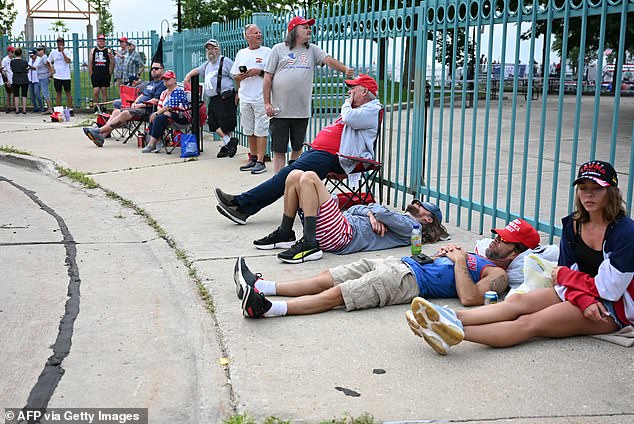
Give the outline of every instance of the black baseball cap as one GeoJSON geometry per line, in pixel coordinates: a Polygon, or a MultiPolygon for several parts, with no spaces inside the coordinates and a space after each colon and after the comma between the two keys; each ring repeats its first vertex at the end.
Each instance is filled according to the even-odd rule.
{"type": "Polygon", "coordinates": [[[618,177],[616,171],[610,163],[603,161],[593,160],[585,163],[580,166],[577,177],[573,184],[573,186],[582,182],[586,179],[594,182],[598,184],[602,187],[607,187],[611,186],[616,187],[618,186],[618,177]]]}

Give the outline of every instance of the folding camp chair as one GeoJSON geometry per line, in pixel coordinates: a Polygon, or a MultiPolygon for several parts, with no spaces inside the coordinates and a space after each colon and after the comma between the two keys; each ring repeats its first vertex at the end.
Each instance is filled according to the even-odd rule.
{"type": "MultiPolygon", "coordinates": [[[[140,128],[144,121],[142,118],[135,118],[122,126],[113,130],[116,139],[118,140],[122,138],[124,139],[123,144],[127,143],[127,141],[138,133],[140,128]]],[[[122,109],[130,108],[141,92],[135,87],[121,85],[119,89],[122,109]]],[[[103,126],[107,122],[111,115],[109,114],[100,112],[97,116],[97,126],[99,127],[103,126]]],[[[102,104],[96,105],[99,109],[102,104]]]]}
{"type": "MultiPolygon", "coordinates": [[[[162,138],[165,150],[167,154],[171,154],[176,147],[180,147],[180,134],[191,133],[193,129],[192,126],[193,125],[192,121],[186,124],[179,124],[171,120],[162,138]]],[[[199,146],[201,143],[202,132],[200,130],[207,120],[207,109],[204,101],[199,102],[198,112],[200,128],[197,129],[195,133],[199,136],[199,146]]],[[[191,103],[191,89],[189,85],[185,85],[185,90],[189,100],[191,103]]],[[[202,87],[199,87],[199,93],[202,93],[202,87]]]]}
{"type": "MultiPolygon", "coordinates": [[[[380,174],[383,165],[382,162],[376,160],[342,155],[338,153],[338,156],[355,162],[357,166],[348,174],[331,172],[326,175],[326,187],[330,186],[329,192],[338,196],[340,209],[344,209],[357,204],[362,204],[366,205],[375,202],[374,191],[376,183],[379,183],[378,197],[381,204],[382,200],[382,181],[380,174]]],[[[380,157],[380,151],[382,147],[380,141],[384,110],[381,108],[378,118],[378,127],[377,136],[374,142],[375,159],[380,157]]]]}

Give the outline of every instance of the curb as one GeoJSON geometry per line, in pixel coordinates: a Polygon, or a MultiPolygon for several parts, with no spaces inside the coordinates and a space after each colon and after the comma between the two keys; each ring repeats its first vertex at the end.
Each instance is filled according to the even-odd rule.
{"type": "Polygon", "coordinates": [[[30,169],[34,171],[39,171],[51,175],[57,175],[57,171],[55,170],[55,166],[53,162],[49,160],[32,156],[23,155],[10,153],[0,152],[0,161],[13,165],[30,169]]]}

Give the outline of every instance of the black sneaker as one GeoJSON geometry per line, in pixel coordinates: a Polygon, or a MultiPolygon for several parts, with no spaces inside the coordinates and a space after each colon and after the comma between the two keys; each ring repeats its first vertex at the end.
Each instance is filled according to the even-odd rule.
{"type": "Polygon", "coordinates": [[[321,259],[323,255],[323,253],[319,246],[318,242],[310,243],[306,242],[304,238],[302,238],[294,244],[291,248],[280,253],[276,256],[282,261],[288,263],[301,263],[321,259]]]}
{"type": "Polygon", "coordinates": [[[228,157],[229,150],[228,150],[227,146],[222,146],[217,155],[217,158],[221,158],[228,157]]]}
{"type": "Polygon", "coordinates": [[[215,195],[219,203],[229,207],[238,206],[238,204],[236,200],[235,201],[235,196],[224,192],[220,189],[215,187],[214,192],[215,190],[215,195]]]}
{"type": "Polygon", "coordinates": [[[251,171],[256,164],[257,162],[257,160],[252,158],[249,161],[246,165],[240,166],[240,171],[251,171]]]}
{"type": "Polygon", "coordinates": [[[269,311],[272,305],[270,301],[267,299],[253,287],[246,285],[245,292],[242,303],[243,316],[253,318],[262,318],[267,311],[269,311]]]}
{"type": "Polygon", "coordinates": [[[216,207],[219,212],[220,213],[232,221],[238,224],[244,225],[246,224],[246,220],[250,215],[244,212],[239,211],[237,207],[231,206],[227,206],[223,204],[218,204],[216,207]]]}
{"type": "Polygon", "coordinates": [[[237,152],[237,148],[239,140],[237,138],[233,137],[232,137],[226,146],[228,150],[228,155],[230,158],[234,157],[237,152]]]}
{"type": "Polygon", "coordinates": [[[296,237],[294,231],[291,230],[290,235],[286,236],[282,236],[279,231],[279,227],[268,235],[264,237],[253,242],[256,248],[264,250],[279,249],[289,249],[294,245],[296,241],[296,237]]]}
{"type": "Polygon", "coordinates": [[[250,271],[243,257],[238,257],[238,258],[234,267],[234,281],[236,285],[236,294],[239,299],[243,299],[244,293],[247,286],[254,287],[255,283],[263,276],[260,273],[254,274],[250,271]]]}

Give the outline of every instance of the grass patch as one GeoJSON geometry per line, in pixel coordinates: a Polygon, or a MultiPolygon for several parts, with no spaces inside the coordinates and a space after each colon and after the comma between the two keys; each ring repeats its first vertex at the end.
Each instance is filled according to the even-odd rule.
{"type": "MultiPolygon", "coordinates": [[[[320,424],[375,424],[376,422],[373,416],[367,413],[365,413],[358,417],[354,417],[349,414],[344,414],[343,417],[320,421],[320,424]]],[[[223,424],[257,424],[257,421],[246,413],[237,414],[230,417],[223,421],[223,424]]],[[[268,416],[262,422],[262,424],[290,424],[293,422],[289,420],[284,420],[275,416],[268,416]]]]}
{"type": "Polygon", "coordinates": [[[4,146],[0,146],[0,151],[7,153],[11,153],[14,154],[31,156],[31,153],[29,152],[18,149],[12,146],[6,145],[7,146],[3,145],[4,146]]]}
{"type": "Polygon", "coordinates": [[[88,176],[84,173],[66,168],[56,165],[55,169],[57,170],[62,177],[66,177],[70,179],[80,183],[86,188],[90,189],[94,189],[99,187],[95,180],[88,176]]]}

